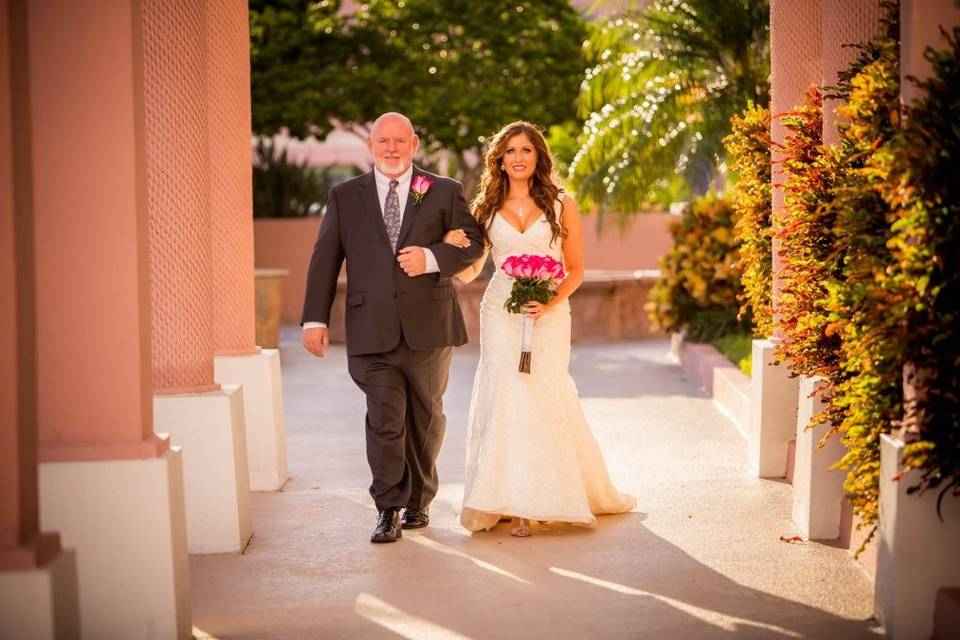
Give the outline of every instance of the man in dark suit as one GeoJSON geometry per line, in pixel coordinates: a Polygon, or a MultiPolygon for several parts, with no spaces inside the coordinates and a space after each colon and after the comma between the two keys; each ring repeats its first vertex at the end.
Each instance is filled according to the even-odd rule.
{"type": "Polygon", "coordinates": [[[304,347],[321,358],[329,344],[327,325],[342,263],[347,261],[346,338],[349,374],[367,397],[366,448],[373,479],[370,491],[378,510],[378,518],[371,542],[393,542],[401,537],[401,528],[419,528],[429,524],[429,505],[438,490],[436,463],[446,425],[442,405],[453,348],[468,341],[452,277],[482,256],[483,248],[479,227],[469,211],[460,182],[424,172],[411,164],[420,143],[409,120],[399,113],[388,113],[378,118],[367,141],[376,166],[371,172],[332,188],[309,266],[302,319],[304,347]],[[443,243],[444,234],[451,229],[463,229],[470,241],[460,246],[443,243]]]}

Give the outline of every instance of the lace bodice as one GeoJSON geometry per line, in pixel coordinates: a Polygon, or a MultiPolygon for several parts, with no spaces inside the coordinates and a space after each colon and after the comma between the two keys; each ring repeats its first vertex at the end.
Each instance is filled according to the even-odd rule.
{"type": "Polygon", "coordinates": [[[543,214],[522,233],[515,228],[498,213],[493,218],[488,229],[488,233],[491,243],[491,253],[497,270],[496,274],[500,275],[500,267],[507,258],[524,254],[537,255],[548,255],[562,262],[563,257],[561,240],[551,243],[552,234],[551,227],[547,219],[543,214]]]}

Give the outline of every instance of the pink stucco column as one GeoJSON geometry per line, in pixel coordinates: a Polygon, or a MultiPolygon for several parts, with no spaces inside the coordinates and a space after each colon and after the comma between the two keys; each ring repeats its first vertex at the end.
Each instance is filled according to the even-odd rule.
{"type": "Polygon", "coordinates": [[[960,8],[954,0],[901,0],[900,10],[901,26],[901,76],[902,98],[907,104],[917,98],[917,91],[913,84],[905,80],[910,75],[923,79],[929,75],[930,66],[923,56],[924,51],[928,45],[940,50],[946,47],[940,33],[941,26],[949,32],[955,25],[960,24],[960,8]]]}
{"type": "MultiPolygon", "coordinates": [[[[771,85],[771,111],[774,116],[791,110],[802,102],[804,94],[808,87],[819,83],[821,79],[821,0],[772,0],[770,7],[771,85]]],[[[780,164],[781,156],[774,146],[773,163],[772,217],[774,229],[779,228],[780,214],[784,205],[784,195],[781,187],[784,177],[780,164]]],[[[773,242],[773,302],[775,321],[780,289],[779,273],[781,262],[779,258],[779,243],[775,238],[773,242]]],[[[783,144],[786,130],[775,116],[770,127],[773,141],[783,144]]],[[[779,334],[780,330],[775,328],[774,333],[779,334]]]]}
{"type": "MultiPolygon", "coordinates": [[[[870,40],[880,32],[880,20],[882,13],[879,0],[822,0],[822,85],[827,86],[835,85],[838,80],[838,73],[847,68],[857,55],[857,50],[843,45],[860,43],[870,40]]],[[[827,144],[832,144],[838,141],[837,119],[835,111],[839,105],[836,100],[824,100],[823,141],[827,144]]]]}
{"type": "Polygon", "coordinates": [[[7,0],[0,0],[0,300],[5,301],[0,307],[0,570],[41,567],[59,551],[59,535],[41,534],[39,522],[38,481],[37,381],[34,295],[35,273],[33,258],[33,224],[30,206],[31,177],[29,131],[28,70],[23,62],[27,45],[24,35],[25,18],[20,4],[12,15],[7,0]],[[16,28],[12,28],[10,16],[16,17],[16,28]],[[16,59],[21,62],[15,68],[11,61],[16,59]]]}
{"type": "Polygon", "coordinates": [[[207,126],[209,161],[209,197],[211,236],[212,301],[216,314],[213,330],[214,351],[218,355],[248,355],[260,352],[255,340],[253,225],[250,156],[251,109],[250,102],[249,21],[246,4],[224,0],[207,0],[206,5],[207,96],[207,126]]]}
{"type": "Polygon", "coordinates": [[[152,289],[152,339],[154,394],[203,393],[220,388],[213,382],[213,312],[211,243],[208,146],[208,103],[205,53],[206,3],[189,0],[144,0],[142,7],[144,42],[144,85],[146,124],[146,166],[152,289]]]}
{"type": "Polygon", "coordinates": [[[35,259],[38,416],[42,461],[100,460],[156,457],[168,450],[170,444],[153,433],[149,330],[150,320],[149,274],[141,90],[142,73],[131,46],[130,8],[50,0],[28,3],[29,21],[30,136],[35,259]]]}

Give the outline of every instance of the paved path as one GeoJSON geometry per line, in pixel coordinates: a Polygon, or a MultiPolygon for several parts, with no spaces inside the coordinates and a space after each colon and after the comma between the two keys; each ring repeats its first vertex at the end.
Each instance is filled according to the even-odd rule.
{"type": "Polygon", "coordinates": [[[287,327],[282,334],[283,381],[291,479],[282,492],[253,495],[254,538],[244,555],[191,556],[195,630],[198,637],[231,638],[641,638],[681,640],[704,638],[876,638],[870,583],[845,550],[815,543],[784,544],[779,535],[792,535],[790,486],[783,482],[755,479],[746,469],[746,443],[713,403],[666,358],[668,344],[659,341],[576,346],[571,365],[587,415],[618,485],[639,497],[636,513],[603,517],[594,531],[565,526],[538,527],[531,539],[510,538],[503,525],[493,532],[471,535],[457,526],[456,513],[462,492],[466,409],[479,350],[468,346],[456,351],[447,399],[448,429],[440,462],[442,489],[433,507],[431,526],[392,545],[371,545],[367,540],[376,516],[365,490],[369,482],[363,443],[363,397],[347,376],[344,348],[335,346],[325,360],[314,359],[299,348],[297,328],[287,327]]]}

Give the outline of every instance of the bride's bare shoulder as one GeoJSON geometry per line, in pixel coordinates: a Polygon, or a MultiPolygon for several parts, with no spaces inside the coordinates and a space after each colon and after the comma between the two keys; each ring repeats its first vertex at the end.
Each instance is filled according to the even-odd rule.
{"type": "Polygon", "coordinates": [[[563,204],[563,209],[565,213],[571,211],[579,213],[579,211],[575,200],[570,194],[565,192],[561,192],[560,196],[563,204]]]}

